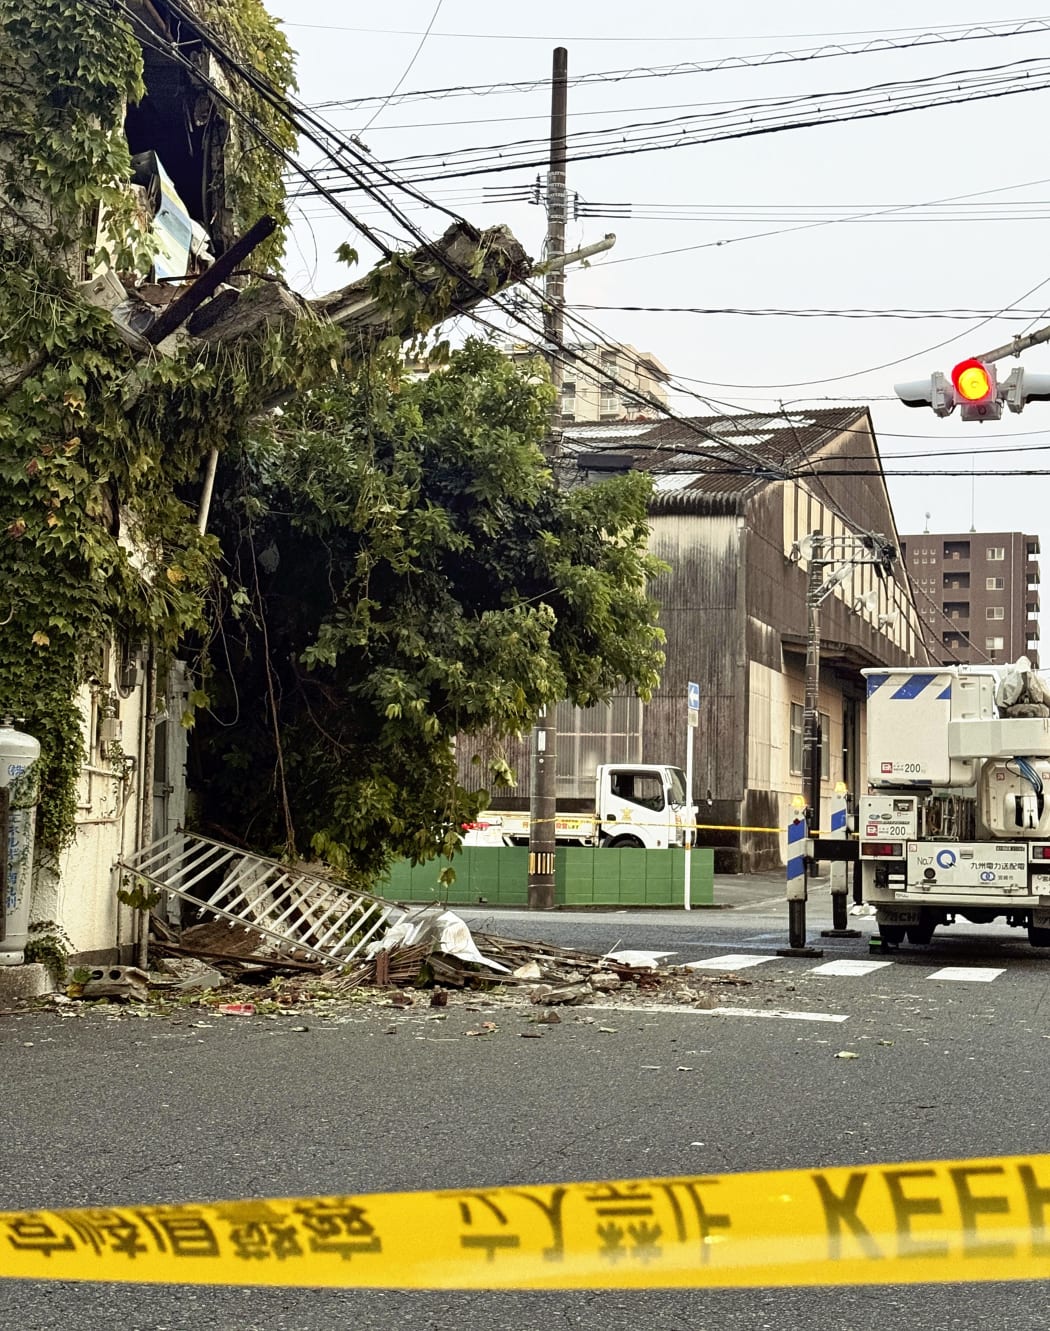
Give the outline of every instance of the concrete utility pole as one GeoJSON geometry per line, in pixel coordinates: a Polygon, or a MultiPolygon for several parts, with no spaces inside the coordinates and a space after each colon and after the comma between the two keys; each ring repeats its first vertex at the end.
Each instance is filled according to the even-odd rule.
{"type": "MultiPolygon", "coordinates": [[[[814,533],[812,537],[812,554],[810,559],[807,588],[807,644],[803,724],[803,792],[810,819],[809,835],[814,838],[820,835],[822,754],[819,708],[820,645],[820,609],[825,568],[822,534],[814,533]]],[[[805,899],[789,901],[789,923],[790,947],[805,948],[805,899]]]]}
{"type": "MultiPolygon", "coordinates": [[[[547,184],[547,227],[544,317],[544,330],[551,379],[555,392],[551,413],[551,427],[545,452],[554,464],[560,450],[564,279],[564,267],[556,261],[564,254],[566,217],[567,48],[557,47],[553,54],[550,154],[547,184]]],[[[532,909],[552,909],[555,902],[555,881],[557,758],[557,732],[553,707],[543,709],[533,730],[530,763],[530,816],[529,829],[528,906],[532,909]]]]}
{"type": "MultiPolygon", "coordinates": [[[[808,812],[807,838],[811,847],[821,839],[822,740],[819,709],[820,658],[821,650],[820,608],[834,590],[849,577],[854,568],[867,564],[879,566],[886,574],[897,553],[880,533],[861,538],[851,534],[827,538],[816,530],[805,539],[801,549],[796,545],[793,557],[805,556],[808,561],[806,604],[807,608],[807,641],[803,725],[803,796],[808,812]]],[[[807,853],[806,870],[801,880],[789,879],[789,945],[780,955],[821,955],[806,945],[806,905],[810,867],[821,855],[807,853]]],[[[847,929],[845,893],[836,894],[833,889],[833,929],[824,932],[829,936],[855,936],[855,932],[847,929]]]]}

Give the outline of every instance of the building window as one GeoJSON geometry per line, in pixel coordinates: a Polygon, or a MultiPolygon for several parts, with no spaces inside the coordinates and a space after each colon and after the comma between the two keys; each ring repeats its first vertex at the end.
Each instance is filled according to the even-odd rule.
{"type": "Polygon", "coordinates": [[[1005,611],[1003,606],[990,606],[986,608],[986,620],[1003,620],[1005,617],[1005,611]]]}
{"type": "Polygon", "coordinates": [[[790,773],[795,774],[801,774],[802,768],[804,707],[799,704],[792,703],[790,711],[790,751],[789,755],[790,773]]]}
{"type": "MultiPolygon", "coordinates": [[[[803,771],[804,739],[804,706],[793,702],[790,711],[790,739],[789,758],[790,772],[794,775],[801,775],[803,771]]],[[[830,732],[830,716],[824,712],[818,713],[821,739],[821,780],[828,780],[830,772],[829,742],[830,732]]]]}
{"type": "Polygon", "coordinates": [[[1004,589],[1004,577],[988,577],[986,580],[986,590],[992,591],[1004,589]]]}
{"type": "Polygon", "coordinates": [[[574,398],[576,394],[576,384],[573,380],[567,382],[563,382],[561,390],[563,397],[570,398],[574,398]]]}
{"type": "Polygon", "coordinates": [[[985,649],[988,651],[1002,650],[1004,646],[1004,639],[1001,635],[994,637],[986,637],[985,642],[985,649]]]}
{"type": "Polygon", "coordinates": [[[988,547],[986,554],[987,561],[1003,561],[1005,558],[1005,547],[988,547]]]}

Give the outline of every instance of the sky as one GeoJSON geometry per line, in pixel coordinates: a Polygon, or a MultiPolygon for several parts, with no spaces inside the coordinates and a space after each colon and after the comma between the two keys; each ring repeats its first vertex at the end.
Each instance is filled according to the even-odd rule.
{"type": "MultiPolygon", "coordinates": [[[[735,5],[534,0],[522,8],[467,0],[403,0],[392,10],[331,0],[264,0],[298,54],[299,99],[433,201],[483,227],[505,222],[534,258],[542,252],[547,219],[528,194],[545,169],[553,48],[568,49],[569,193],[579,195],[584,215],[568,222],[568,250],[616,233],[614,249],[566,275],[567,337],[581,336],[573,317],[659,358],[675,378],[670,405],[681,416],[853,404],[870,407],[899,532],[1024,531],[1050,548],[1050,402],[993,423],[969,423],[900,405],[893,384],[922,378],[1050,324],[1050,157],[1038,146],[1050,117],[1050,1],[884,0],[877,7],[834,0],[747,0],[735,5]],[[711,142],[714,136],[802,118],[826,123],[711,142]],[[881,113],[935,91],[944,105],[896,114],[881,113]],[[645,125],[660,121],[657,150],[617,152],[645,146],[645,125]],[[851,107],[879,112],[870,118],[842,120],[851,107]],[[590,131],[596,140],[584,150],[570,137],[590,131]],[[511,169],[462,175],[473,164],[511,169]],[[464,163],[462,149],[487,148],[464,163]]],[[[334,255],[341,242],[358,249],[364,271],[379,252],[323,198],[296,193],[286,269],[293,287],[317,295],[351,279],[334,255]]],[[[393,218],[358,192],[337,195],[365,224],[406,249],[414,245],[393,218]]],[[[388,189],[429,237],[444,231],[449,215],[388,189]]],[[[1002,377],[1016,365],[1050,374],[1050,342],[1001,363],[1002,377]]],[[[302,163],[324,170],[317,147],[300,144],[302,163]]]]}

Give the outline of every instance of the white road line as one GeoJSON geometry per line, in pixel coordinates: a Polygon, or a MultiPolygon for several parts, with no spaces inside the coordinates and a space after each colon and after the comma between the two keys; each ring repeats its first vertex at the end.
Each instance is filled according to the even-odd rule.
{"type": "Polygon", "coordinates": [[[956,966],[943,968],[926,976],[928,980],[941,980],[967,982],[988,982],[1005,973],[1004,969],[977,967],[956,966]]]}
{"type": "Polygon", "coordinates": [[[764,963],[777,960],[774,956],[750,954],[727,954],[713,958],[685,963],[685,968],[693,970],[706,970],[733,971],[750,968],[764,963]]]}
{"type": "Polygon", "coordinates": [[[849,1019],[848,1014],[837,1014],[771,1009],[757,1009],[728,1007],[704,1008],[665,1004],[647,1004],[643,1007],[631,1008],[609,1004],[587,1003],[580,1010],[614,1012],[624,1016],[636,1017],[654,1013],[684,1015],[688,1016],[749,1017],[807,1021],[823,1023],[843,1023],[849,1019]]]}
{"type": "Polygon", "coordinates": [[[817,975],[854,976],[863,976],[881,968],[893,965],[890,961],[857,960],[843,959],[822,964],[812,969],[809,973],[817,975]]]}
{"type": "Polygon", "coordinates": [[[718,1008],[698,1010],[698,1015],[765,1018],[832,1023],[841,1023],[848,1020],[848,1015],[771,1009],[758,1009],[719,1007],[718,1008]]]}

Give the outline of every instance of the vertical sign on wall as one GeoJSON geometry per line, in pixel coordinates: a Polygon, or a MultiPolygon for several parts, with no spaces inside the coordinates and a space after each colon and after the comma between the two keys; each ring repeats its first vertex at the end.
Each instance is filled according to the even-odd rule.
{"type": "Polygon", "coordinates": [[[687,729],[686,784],[687,798],[686,807],[687,825],[683,841],[685,853],[684,874],[684,909],[688,911],[691,907],[691,853],[694,836],[695,816],[693,798],[693,750],[694,734],[699,722],[700,688],[698,683],[689,682],[687,686],[687,729]]]}

